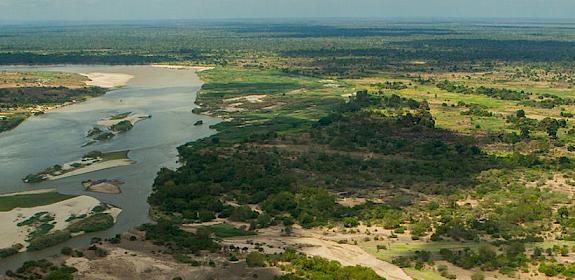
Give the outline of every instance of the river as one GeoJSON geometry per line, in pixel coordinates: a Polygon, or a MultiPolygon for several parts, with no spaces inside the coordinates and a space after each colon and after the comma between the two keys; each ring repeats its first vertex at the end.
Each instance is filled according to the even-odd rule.
{"type": "Polygon", "coordinates": [[[113,90],[103,96],[90,99],[84,102],[56,109],[40,116],[31,117],[13,130],[0,134],[0,193],[18,192],[38,189],[55,188],[62,193],[67,194],[92,196],[102,201],[119,207],[123,210],[119,217],[116,225],[107,231],[77,237],[60,245],[42,251],[31,253],[26,252],[0,261],[0,272],[18,267],[23,261],[45,257],[58,253],[63,246],[86,246],[92,237],[109,237],[149,221],[147,200],[156,174],[162,167],[174,168],[178,166],[177,147],[188,142],[209,136],[216,132],[208,126],[218,123],[218,119],[192,113],[197,92],[201,88],[202,82],[193,70],[168,69],[149,66],[66,66],[43,67],[25,66],[2,67],[1,70],[35,71],[54,71],[80,73],[122,73],[134,76],[125,87],[113,90]],[[53,165],[73,161],[92,150],[107,151],[131,150],[129,157],[138,162],[134,165],[119,167],[32,185],[23,183],[21,179],[31,173],[35,173],[53,165]],[[133,129],[109,141],[81,147],[87,142],[86,133],[99,119],[123,112],[139,112],[152,115],[152,118],[137,123],[133,129]],[[98,194],[84,191],[81,182],[90,179],[118,179],[124,181],[121,194],[98,194]],[[205,123],[201,126],[194,126],[199,119],[205,123]]]}

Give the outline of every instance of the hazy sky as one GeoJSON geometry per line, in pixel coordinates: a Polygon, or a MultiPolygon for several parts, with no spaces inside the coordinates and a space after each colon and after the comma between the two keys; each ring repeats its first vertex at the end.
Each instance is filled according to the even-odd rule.
{"type": "Polygon", "coordinates": [[[237,18],[298,17],[438,17],[490,18],[494,17],[501,18],[566,18],[575,19],[575,0],[0,0],[0,21],[83,20],[131,20],[156,19],[237,18]]]}

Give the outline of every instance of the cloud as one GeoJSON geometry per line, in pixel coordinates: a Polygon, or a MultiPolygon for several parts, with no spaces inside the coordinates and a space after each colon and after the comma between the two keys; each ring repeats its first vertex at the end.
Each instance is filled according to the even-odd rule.
{"type": "Polygon", "coordinates": [[[300,17],[501,17],[575,18],[575,1],[571,0],[0,0],[0,20],[98,20],[171,19],[216,18],[300,17]]]}

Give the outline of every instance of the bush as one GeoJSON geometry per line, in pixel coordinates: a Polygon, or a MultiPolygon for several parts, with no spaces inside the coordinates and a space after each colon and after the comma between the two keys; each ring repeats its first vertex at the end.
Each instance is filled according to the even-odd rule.
{"type": "Polygon", "coordinates": [[[105,249],[100,247],[97,247],[95,251],[95,255],[98,257],[105,257],[109,254],[108,250],[105,249]]]}
{"type": "Polygon", "coordinates": [[[50,234],[39,236],[31,240],[29,245],[27,249],[29,251],[35,251],[43,249],[63,242],[71,238],[70,233],[65,231],[57,231],[50,234]]]}
{"type": "Polygon", "coordinates": [[[258,252],[252,252],[247,255],[246,260],[247,265],[251,267],[264,267],[266,264],[266,259],[264,255],[258,252]]]}
{"type": "Polygon", "coordinates": [[[74,252],[72,248],[68,247],[63,247],[61,250],[61,254],[64,255],[69,256],[73,254],[73,252],[74,252]]]}
{"type": "Polygon", "coordinates": [[[104,213],[98,213],[82,220],[74,223],[70,225],[69,230],[72,232],[78,232],[83,231],[87,233],[101,231],[110,228],[114,225],[114,218],[110,214],[104,213]]]}
{"type": "Polygon", "coordinates": [[[474,273],[471,277],[471,280],[484,280],[485,278],[484,274],[480,272],[476,272],[478,273],[474,273]]]}
{"type": "Polygon", "coordinates": [[[16,244],[10,247],[11,248],[0,249],[0,259],[4,258],[17,254],[23,247],[23,245],[21,244],[16,244]]]}

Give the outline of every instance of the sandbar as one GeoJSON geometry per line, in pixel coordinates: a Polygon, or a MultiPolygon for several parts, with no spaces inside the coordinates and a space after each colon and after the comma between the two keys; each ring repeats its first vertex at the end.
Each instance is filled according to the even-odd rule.
{"type": "Polygon", "coordinates": [[[105,73],[95,72],[93,73],[82,73],[81,75],[88,77],[91,80],[86,82],[86,85],[95,86],[106,88],[113,88],[125,86],[134,76],[128,74],[118,73],[105,73]]]}
{"type": "Polygon", "coordinates": [[[179,65],[159,64],[153,64],[150,66],[158,68],[174,69],[189,70],[195,70],[196,72],[200,72],[214,69],[216,67],[206,66],[191,66],[179,65]]]}
{"type": "Polygon", "coordinates": [[[55,180],[64,178],[83,174],[97,171],[117,167],[130,165],[136,163],[135,161],[128,159],[119,159],[115,160],[110,160],[92,163],[91,165],[76,169],[65,173],[61,175],[53,176],[55,175],[46,175],[48,180],[55,180]]]}

